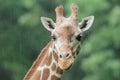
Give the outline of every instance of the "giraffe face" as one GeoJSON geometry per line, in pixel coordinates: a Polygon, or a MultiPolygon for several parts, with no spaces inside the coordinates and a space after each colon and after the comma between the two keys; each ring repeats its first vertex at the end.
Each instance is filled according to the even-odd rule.
{"type": "Polygon", "coordinates": [[[51,19],[46,17],[42,17],[41,20],[45,28],[51,32],[51,35],[54,41],[54,45],[53,50],[55,50],[57,52],[58,58],[58,66],[63,70],[67,69],[73,64],[75,57],[79,52],[80,48],[80,43],[82,35],[82,33],[90,28],[94,20],[94,16],[87,17],[82,19],[83,20],[79,23],[78,24],[77,13],[78,7],[76,5],[72,5],[71,8],[71,16],[67,18],[66,19],[63,15],[63,7],[61,6],[59,6],[55,9],[56,13],[56,22],[54,23],[55,22],[51,19]]]}
{"type": "Polygon", "coordinates": [[[58,55],[58,64],[61,69],[63,69],[63,70],[68,68],[73,64],[75,56],[79,53],[80,47],[80,43],[82,35],[82,32],[78,26],[74,26],[70,24],[62,23],[64,24],[62,24],[58,26],[53,30],[51,36],[52,34],[52,39],[54,40],[54,44],[56,51],[58,55]]]}
{"type": "Polygon", "coordinates": [[[93,22],[94,18],[93,16],[89,16],[91,17],[84,18],[80,23],[76,24],[76,25],[72,23],[70,19],[63,20],[65,21],[60,23],[62,24],[56,25],[58,24],[54,23],[52,19],[44,17],[41,18],[43,24],[45,28],[51,32],[52,39],[54,40],[54,48],[58,55],[58,64],[61,69],[64,70],[68,69],[73,63],[76,55],[78,54],[80,49],[80,45],[82,34],[85,31],[89,29],[93,22]]]}

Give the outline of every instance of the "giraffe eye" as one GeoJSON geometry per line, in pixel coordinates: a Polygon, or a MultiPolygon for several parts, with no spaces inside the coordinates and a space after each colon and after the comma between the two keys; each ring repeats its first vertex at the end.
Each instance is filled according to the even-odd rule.
{"type": "Polygon", "coordinates": [[[56,36],[54,35],[52,35],[52,39],[55,40],[56,40],[56,36]]]}
{"type": "Polygon", "coordinates": [[[76,35],[76,39],[79,41],[81,41],[82,36],[80,35],[78,35],[77,37],[76,35]]]}

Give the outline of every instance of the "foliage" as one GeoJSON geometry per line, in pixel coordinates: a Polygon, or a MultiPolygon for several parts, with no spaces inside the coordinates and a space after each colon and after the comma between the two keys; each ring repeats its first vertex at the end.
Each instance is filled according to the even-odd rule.
{"type": "Polygon", "coordinates": [[[120,0],[66,0],[34,0],[0,0],[0,79],[3,80],[22,80],[27,71],[30,67],[32,63],[35,59],[40,51],[47,43],[50,39],[50,33],[46,31],[40,21],[40,17],[42,16],[46,16],[52,18],[55,22],[55,15],[54,8],[58,5],[63,4],[66,17],[67,16],[69,16],[69,7],[72,3],[76,3],[79,7],[79,20],[80,20],[84,17],[91,15],[95,15],[95,21],[93,25],[90,30],[84,33],[84,36],[82,42],[82,47],[79,55],[78,55],[76,60],[73,66],[69,71],[65,71],[64,75],[62,76],[62,80],[120,80],[120,53],[119,55],[120,49],[120,39],[119,35],[120,31],[120,0]]]}

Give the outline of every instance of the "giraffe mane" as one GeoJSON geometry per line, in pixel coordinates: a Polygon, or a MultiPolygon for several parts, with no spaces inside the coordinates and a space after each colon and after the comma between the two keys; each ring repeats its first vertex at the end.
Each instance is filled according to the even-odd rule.
{"type": "Polygon", "coordinates": [[[38,56],[36,60],[34,62],[32,66],[29,70],[25,76],[23,80],[29,80],[34,73],[35,71],[38,67],[40,62],[42,61],[43,57],[45,57],[47,54],[47,52],[46,52],[48,49],[53,43],[52,39],[47,45],[41,52],[38,56]]]}

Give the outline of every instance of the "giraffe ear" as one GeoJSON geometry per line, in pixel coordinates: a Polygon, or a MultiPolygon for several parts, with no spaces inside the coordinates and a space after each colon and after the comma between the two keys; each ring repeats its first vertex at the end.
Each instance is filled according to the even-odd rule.
{"type": "Polygon", "coordinates": [[[94,20],[94,16],[88,16],[90,17],[83,18],[83,19],[79,24],[79,26],[82,31],[83,32],[89,29],[92,25],[94,20]]]}
{"type": "Polygon", "coordinates": [[[52,31],[55,27],[54,22],[51,18],[43,17],[41,17],[41,21],[44,26],[48,31],[52,31]]]}

